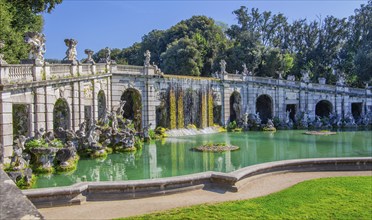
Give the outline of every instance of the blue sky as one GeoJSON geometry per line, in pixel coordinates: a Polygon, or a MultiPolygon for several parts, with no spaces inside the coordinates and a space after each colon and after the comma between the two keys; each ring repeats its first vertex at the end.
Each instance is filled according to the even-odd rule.
{"type": "Polygon", "coordinates": [[[366,4],[368,0],[355,0],[329,1],[315,0],[303,1],[289,0],[285,1],[277,0],[253,0],[237,1],[231,0],[207,1],[199,0],[177,1],[143,1],[135,1],[117,0],[113,1],[95,0],[64,0],[62,4],[58,5],[52,13],[44,15],[45,24],[44,31],[46,38],[47,51],[45,57],[61,59],[65,56],[66,47],[63,40],[66,38],[73,38],[78,40],[78,58],[81,59],[86,57],[83,51],[88,48],[96,51],[107,46],[111,48],[122,48],[127,47],[136,42],[140,41],[142,36],[154,29],[167,29],[182,20],[187,19],[194,15],[204,15],[225,23],[229,25],[238,23],[231,11],[238,9],[242,5],[251,8],[257,8],[261,11],[271,11],[274,13],[283,13],[291,21],[302,18],[313,20],[320,16],[323,17],[330,15],[341,18],[354,14],[354,10],[362,4],[366,4]]]}

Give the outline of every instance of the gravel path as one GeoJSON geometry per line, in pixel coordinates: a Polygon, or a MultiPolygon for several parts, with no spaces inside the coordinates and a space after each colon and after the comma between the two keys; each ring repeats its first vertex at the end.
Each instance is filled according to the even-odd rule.
{"type": "Polygon", "coordinates": [[[87,202],[81,205],[70,206],[39,209],[40,213],[47,219],[108,219],[138,215],[179,207],[183,207],[197,204],[246,199],[258,197],[270,194],[284,189],[294,185],[300,182],[312,179],[327,177],[346,176],[365,176],[372,175],[372,171],[355,171],[351,172],[281,172],[268,174],[264,174],[252,177],[239,182],[242,187],[237,193],[214,190],[198,190],[170,195],[129,200],[111,201],[87,202]]]}

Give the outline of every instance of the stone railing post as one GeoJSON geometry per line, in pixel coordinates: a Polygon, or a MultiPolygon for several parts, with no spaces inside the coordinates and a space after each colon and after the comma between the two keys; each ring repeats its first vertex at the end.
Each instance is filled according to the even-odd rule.
{"type": "Polygon", "coordinates": [[[43,70],[42,76],[42,80],[47,80],[51,79],[51,76],[50,65],[44,65],[43,70]]]}
{"type": "Polygon", "coordinates": [[[80,74],[79,69],[79,65],[77,64],[71,63],[70,70],[71,76],[75,77],[79,75],[80,74]]]}
{"type": "Polygon", "coordinates": [[[96,65],[94,62],[91,66],[91,71],[92,75],[95,75],[96,73],[96,65]]]}
{"type": "Polygon", "coordinates": [[[9,77],[8,79],[9,73],[9,67],[7,66],[0,65],[0,84],[5,84],[9,82],[9,77]]]}
{"type": "Polygon", "coordinates": [[[33,81],[39,81],[43,80],[44,69],[43,66],[38,65],[34,65],[32,69],[33,79],[33,81]]]}

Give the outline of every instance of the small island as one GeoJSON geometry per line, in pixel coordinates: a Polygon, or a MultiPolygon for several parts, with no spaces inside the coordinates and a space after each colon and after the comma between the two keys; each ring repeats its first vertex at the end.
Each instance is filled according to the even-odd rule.
{"type": "Polygon", "coordinates": [[[191,149],[195,151],[208,152],[216,152],[233,151],[237,150],[240,148],[237,146],[235,146],[224,143],[210,143],[196,147],[194,147],[191,149]]]}
{"type": "Polygon", "coordinates": [[[333,132],[326,130],[322,130],[320,131],[310,131],[304,132],[304,134],[309,135],[319,135],[323,136],[328,135],[333,135],[337,134],[337,132],[333,132]]]}

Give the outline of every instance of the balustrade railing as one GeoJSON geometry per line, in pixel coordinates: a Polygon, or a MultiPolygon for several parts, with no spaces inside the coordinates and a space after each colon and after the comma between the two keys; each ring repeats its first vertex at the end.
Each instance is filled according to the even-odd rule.
{"type": "Polygon", "coordinates": [[[33,79],[33,66],[31,65],[9,65],[8,68],[8,79],[10,82],[21,81],[27,82],[28,81],[32,81],[33,79]]]}
{"type": "Polygon", "coordinates": [[[69,64],[53,64],[55,65],[50,65],[50,71],[51,79],[60,78],[71,75],[71,65],[69,64]]]}
{"type": "Polygon", "coordinates": [[[87,74],[91,74],[91,65],[89,64],[83,64],[81,69],[82,73],[82,74],[87,75],[87,74]]]}
{"type": "Polygon", "coordinates": [[[143,67],[141,66],[122,65],[117,65],[116,67],[116,71],[119,73],[126,73],[137,74],[135,73],[139,74],[143,73],[143,67]]]}
{"type": "MultiPolygon", "coordinates": [[[[140,75],[144,74],[145,69],[143,66],[121,65],[108,65],[104,63],[99,63],[95,64],[81,64],[77,65],[65,64],[48,64],[45,66],[36,66],[29,64],[10,64],[0,65],[0,84],[20,83],[43,80],[51,80],[69,77],[77,77],[80,75],[89,75],[99,73],[106,73],[110,72],[113,73],[136,74],[140,75]]],[[[248,76],[244,77],[240,74],[227,74],[225,79],[235,81],[247,80],[247,82],[260,83],[282,87],[291,86],[299,87],[302,83],[299,81],[293,81],[282,79],[278,79],[253,76],[248,76]]],[[[325,92],[342,91],[354,95],[366,95],[366,89],[345,87],[345,88],[333,86],[335,85],[311,83],[305,86],[310,89],[315,90],[320,90],[325,92]]],[[[167,77],[174,77],[169,75],[167,77]]]]}
{"type": "Polygon", "coordinates": [[[103,73],[107,72],[106,65],[107,64],[98,64],[100,63],[96,64],[96,72],[99,73],[103,73]]]}

